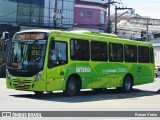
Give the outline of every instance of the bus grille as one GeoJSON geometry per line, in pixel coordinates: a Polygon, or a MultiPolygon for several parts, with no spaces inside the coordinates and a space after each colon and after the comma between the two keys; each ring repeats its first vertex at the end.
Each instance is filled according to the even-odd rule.
{"type": "Polygon", "coordinates": [[[32,80],[24,80],[22,81],[14,79],[13,82],[14,80],[13,84],[16,90],[29,90],[29,88],[30,88],[32,84],[32,80]],[[22,87],[17,85],[20,83],[24,83],[24,86],[22,87]]]}

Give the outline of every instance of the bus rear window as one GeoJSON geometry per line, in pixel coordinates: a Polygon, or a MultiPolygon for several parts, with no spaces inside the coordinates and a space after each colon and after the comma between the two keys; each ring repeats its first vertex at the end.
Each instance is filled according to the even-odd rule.
{"type": "Polygon", "coordinates": [[[150,59],[149,54],[149,47],[147,47],[139,46],[138,49],[138,61],[141,63],[149,63],[150,62],[149,57],[150,59]]]}

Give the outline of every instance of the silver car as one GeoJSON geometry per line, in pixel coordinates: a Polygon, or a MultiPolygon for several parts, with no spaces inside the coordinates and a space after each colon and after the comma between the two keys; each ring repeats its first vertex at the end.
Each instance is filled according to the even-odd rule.
{"type": "Polygon", "coordinates": [[[160,67],[155,67],[155,77],[158,78],[156,77],[160,76],[160,67]]]}

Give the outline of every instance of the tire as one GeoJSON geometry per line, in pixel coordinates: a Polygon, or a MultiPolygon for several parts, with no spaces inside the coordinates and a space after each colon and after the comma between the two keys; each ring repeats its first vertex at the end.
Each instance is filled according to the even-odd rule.
{"type": "Polygon", "coordinates": [[[157,78],[158,77],[156,73],[155,74],[155,78],[157,78]]]}
{"type": "Polygon", "coordinates": [[[133,84],[132,77],[130,76],[126,76],[124,79],[123,83],[122,92],[127,93],[131,92],[133,84]]]}
{"type": "Polygon", "coordinates": [[[34,91],[35,95],[39,95],[37,96],[43,95],[43,92],[39,91],[34,91]]]}
{"type": "Polygon", "coordinates": [[[80,92],[80,88],[78,84],[78,80],[76,79],[77,78],[73,76],[69,78],[66,85],[66,88],[65,92],[67,96],[75,96],[76,95],[80,92]]]}

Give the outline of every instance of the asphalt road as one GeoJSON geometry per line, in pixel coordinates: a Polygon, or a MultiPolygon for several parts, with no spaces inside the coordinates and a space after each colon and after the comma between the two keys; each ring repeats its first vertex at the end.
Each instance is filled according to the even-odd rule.
{"type": "Polygon", "coordinates": [[[99,110],[112,111],[125,111],[123,110],[131,111],[138,110],[160,111],[160,94],[156,92],[160,89],[160,78],[156,78],[154,83],[147,84],[143,85],[135,86],[132,92],[127,94],[123,93],[119,93],[114,89],[109,89],[105,91],[100,92],[90,91],[92,90],[82,91],[80,95],[81,96],[70,97],[66,97],[61,91],[57,92],[53,92],[52,94],[46,93],[42,96],[35,96],[33,92],[23,91],[18,91],[10,89],[7,89],[5,85],[5,79],[1,77],[0,82],[0,111],[58,111],[70,111],[74,110],[81,111],[95,111],[99,110]]]}

